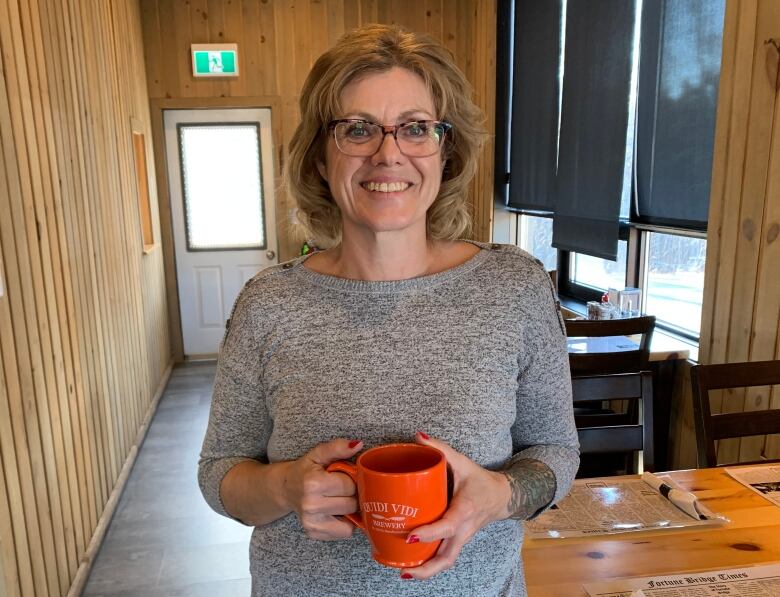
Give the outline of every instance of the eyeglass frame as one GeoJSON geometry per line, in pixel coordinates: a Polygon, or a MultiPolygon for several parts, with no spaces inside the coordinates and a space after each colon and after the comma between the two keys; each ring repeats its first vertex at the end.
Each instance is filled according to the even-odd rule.
{"type": "Polygon", "coordinates": [[[404,155],[408,157],[429,157],[434,155],[442,148],[448,133],[453,129],[453,125],[447,121],[433,120],[411,120],[395,125],[386,125],[359,118],[343,118],[330,121],[327,125],[327,131],[333,130],[333,138],[337,148],[342,153],[350,157],[370,157],[376,154],[381,148],[387,135],[391,133],[399,151],[404,155]],[[382,131],[382,139],[374,153],[365,155],[354,155],[346,153],[339,145],[336,136],[335,131],[337,124],[357,122],[373,125],[379,127],[382,131]],[[399,143],[397,137],[398,130],[402,127],[414,123],[424,123],[429,125],[440,126],[444,128],[442,135],[442,140],[439,142],[437,150],[427,155],[413,155],[411,156],[404,152],[399,143]]]}

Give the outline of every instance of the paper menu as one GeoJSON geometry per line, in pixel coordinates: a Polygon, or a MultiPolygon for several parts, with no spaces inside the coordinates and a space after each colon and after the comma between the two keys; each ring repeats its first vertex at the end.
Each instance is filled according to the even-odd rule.
{"type": "Polygon", "coordinates": [[[555,506],[535,519],[525,523],[526,535],[532,538],[555,538],[578,537],[657,529],[724,524],[728,519],[713,514],[711,518],[704,520],[690,516],[641,479],[625,479],[600,478],[576,480],[569,494],[555,506]]]}

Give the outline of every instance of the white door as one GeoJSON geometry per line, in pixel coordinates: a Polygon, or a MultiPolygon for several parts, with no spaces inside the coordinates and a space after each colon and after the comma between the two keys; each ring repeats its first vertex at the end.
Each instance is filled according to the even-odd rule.
{"type": "Polygon", "coordinates": [[[189,357],[213,355],[217,352],[232,305],[245,282],[261,269],[277,262],[277,244],[274,211],[274,180],[270,109],[203,109],[199,110],[166,110],[164,114],[165,138],[184,353],[189,357]]]}

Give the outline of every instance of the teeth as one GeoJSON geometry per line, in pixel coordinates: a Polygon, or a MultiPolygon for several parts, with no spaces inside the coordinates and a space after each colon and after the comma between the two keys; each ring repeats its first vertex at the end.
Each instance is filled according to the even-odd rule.
{"type": "Polygon", "coordinates": [[[406,190],[410,186],[409,183],[403,182],[392,182],[388,183],[384,182],[380,183],[370,181],[363,184],[364,188],[370,191],[377,191],[386,193],[389,192],[398,192],[406,190]]]}

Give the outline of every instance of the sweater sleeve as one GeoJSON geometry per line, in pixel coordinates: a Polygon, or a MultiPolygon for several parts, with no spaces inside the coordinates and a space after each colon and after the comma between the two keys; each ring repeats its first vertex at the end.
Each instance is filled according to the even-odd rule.
{"type": "Polygon", "coordinates": [[[261,311],[253,301],[247,285],[238,297],[220,350],[208,424],[200,456],[198,474],[199,485],[206,502],[218,513],[233,518],[226,512],[220,496],[221,482],[228,471],[238,463],[248,460],[267,462],[266,450],[272,427],[272,423],[266,406],[261,375],[261,352],[256,339],[259,325],[256,313],[261,311]]]}
{"type": "Polygon", "coordinates": [[[531,306],[523,326],[524,343],[520,355],[516,421],[512,427],[513,455],[512,461],[531,459],[541,461],[553,471],[556,481],[556,487],[552,501],[539,511],[537,515],[567,494],[570,488],[579,465],[579,443],[574,421],[569,364],[566,343],[565,329],[553,288],[546,273],[541,267],[534,270],[533,277],[538,280],[537,290],[531,300],[531,306]]]}

